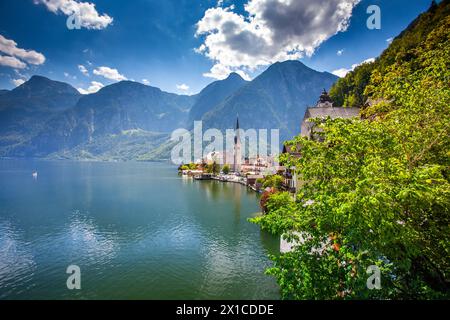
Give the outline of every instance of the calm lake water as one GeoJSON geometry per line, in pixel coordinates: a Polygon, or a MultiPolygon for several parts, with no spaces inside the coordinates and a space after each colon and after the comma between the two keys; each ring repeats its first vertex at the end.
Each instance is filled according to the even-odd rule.
{"type": "Polygon", "coordinates": [[[264,274],[264,269],[271,265],[266,255],[278,253],[279,241],[246,220],[259,212],[257,195],[240,185],[215,182],[199,182],[177,176],[176,168],[165,164],[141,163],[101,163],[0,160],[0,299],[276,299],[280,296],[274,279],[264,274]],[[66,286],[68,265],[78,265],[81,269],[81,291],[69,291],[66,286]],[[34,170],[40,172],[37,181],[31,177],[34,170]]]}

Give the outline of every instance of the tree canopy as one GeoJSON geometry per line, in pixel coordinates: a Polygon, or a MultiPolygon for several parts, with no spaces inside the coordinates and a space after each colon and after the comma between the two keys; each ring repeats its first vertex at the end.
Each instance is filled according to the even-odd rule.
{"type": "MultiPolygon", "coordinates": [[[[383,71],[376,65],[364,90],[364,95],[372,97],[375,102],[363,111],[366,120],[342,119],[317,121],[319,139],[311,140],[299,136],[288,144],[300,148],[301,159],[284,155],[282,160],[290,167],[294,167],[303,183],[296,200],[283,193],[270,196],[266,205],[268,213],[252,220],[264,229],[277,234],[286,234],[289,239],[296,239],[298,244],[292,252],[273,257],[274,266],[267,271],[276,278],[281,288],[282,297],[288,299],[361,299],[372,298],[393,299],[450,298],[450,120],[450,16],[447,15],[430,31],[414,40],[419,42],[415,46],[403,45],[391,65],[385,65],[383,71]],[[368,276],[366,269],[372,265],[378,266],[381,271],[381,290],[368,290],[366,283],[368,276]]],[[[448,1],[443,1],[440,8],[448,5],[448,1]]]]}

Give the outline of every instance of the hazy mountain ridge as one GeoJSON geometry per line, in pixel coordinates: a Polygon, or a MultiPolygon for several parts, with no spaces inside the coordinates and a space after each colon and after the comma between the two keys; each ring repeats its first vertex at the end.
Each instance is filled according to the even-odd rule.
{"type": "Polygon", "coordinates": [[[315,105],[323,89],[329,89],[338,78],[327,72],[322,73],[309,68],[299,61],[288,61],[280,63],[276,63],[268,68],[265,72],[235,92],[203,117],[205,127],[224,129],[231,128],[235,121],[237,115],[239,115],[241,127],[245,129],[251,128],[258,129],[279,129],[282,140],[291,138],[298,133],[300,125],[307,107],[315,105]]]}
{"type": "MultiPolygon", "coordinates": [[[[123,81],[103,88],[99,92],[81,97],[75,106],[55,116],[46,123],[46,128],[35,136],[31,140],[15,149],[14,156],[30,156],[44,157],[59,152],[67,157],[71,149],[79,149],[84,146],[92,151],[86,151],[92,158],[105,152],[104,141],[111,141],[111,149],[115,149],[114,140],[109,138],[124,134],[124,138],[130,138],[130,142],[134,137],[123,133],[132,130],[138,130],[151,140],[155,136],[150,133],[154,133],[158,136],[186,125],[186,118],[195,98],[187,96],[181,96],[161,91],[160,89],[129,81],[123,81]],[[101,148],[94,148],[97,142],[102,144],[101,148]]],[[[125,152],[123,159],[130,158],[125,152]]],[[[75,152],[78,159],[80,152],[75,152]]]]}
{"type": "Polygon", "coordinates": [[[211,128],[226,129],[233,128],[238,114],[243,128],[270,129],[281,128],[282,139],[290,137],[298,133],[306,107],[315,104],[323,88],[329,88],[337,78],[331,74],[314,71],[298,61],[287,61],[282,63],[276,63],[251,82],[246,81],[237,74],[231,74],[227,79],[211,83],[197,95],[193,96],[178,95],[165,92],[157,88],[130,81],[122,81],[105,87],[96,93],[87,95],[80,95],[77,90],[67,84],[37,76],[13,90],[0,96],[0,113],[4,110],[21,115],[23,121],[17,122],[15,117],[3,118],[7,127],[15,129],[1,135],[0,143],[0,156],[21,157],[35,157],[69,159],[124,160],[157,160],[168,159],[171,150],[170,133],[177,128],[191,129],[195,120],[204,120],[204,129],[211,128]],[[33,122],[33,131],[28,127],[33,122]],[[8,103],[11,101],[20,101],[20,103],[8,103]]]}
{"type": "Polygon", "coordinates": [[[200,92],[196,101],[190,112],[189,119],[189,124],[192,125],[192,122],[195,121],[201,120],[204,115],[227,98],[228,97],[248,83],[248,81],[245,81],[241,76],[236,73],[232,73],[224,80],[220,81],[216,81],[212,83],[206,87],[200,92]]]}
{"type": "Polygon", "coordinates": [[[0,95],[0,155],[10,155],[15,146],[25,142],[44,129],[48,120],[62,111],[70,109],[77,103],[81,96],[77,90],[68,84],[51,80],[40,76],[32,76],[30,80],[10,91],[7,91],[0,95]]]}

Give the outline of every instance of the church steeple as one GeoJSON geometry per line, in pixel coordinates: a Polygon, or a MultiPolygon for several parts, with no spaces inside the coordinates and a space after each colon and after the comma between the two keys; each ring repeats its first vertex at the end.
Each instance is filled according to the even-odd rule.
{"type": "Polygon", "coordinates": [[[317,103],[316,107],[333,107],[333,101],[326,90],[324,88],[323,91],[320,97],[318,102],[317,103]]]}
{"type": "Polygon", "coordinates": [[[241,149],[240,129],[239,121],[239,117],[237,115],[236,128],[234,140],[234,167],[233,165],[234,172],[240,172],[241,166],[241,156],[242,158],[241,149]]]}
{"type": "Polygon", "coordinates": [[[239,132],[240,128],[239,121],[239,116],[237,116],[236,126],[235,133],[235,137],[234,141],[235,145],[238,143],[238,139],[240,143],[240,130],[239,132]]]}

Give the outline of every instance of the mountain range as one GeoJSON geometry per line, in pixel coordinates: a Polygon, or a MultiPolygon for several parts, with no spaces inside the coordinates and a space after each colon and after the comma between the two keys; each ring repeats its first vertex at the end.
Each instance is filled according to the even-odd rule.
{"type": "Polygon", "coordinates": [[[252,81],[246,81],[234,72],[226,79],[211,83],[198,94],[191,96],[168,93],[157,88],[130,81],[123,81],[104,87],[96,93],[84,95],[68,84],[51,80],[37,75],[11,91],[0,91],[0,157],[29,157],[86,160],[167,160],[171,150],[170,133],[177,128],[192,129],[194,121],[202,120],[204,130],[209,128],[232,129],[238,115],[243,129],[280,129],[281,140],[289,139],[298,134],[303,116],[307,107],[315,104],[322,90],[330,88],[337,79],[333,74],[312,70],[297,60],[274,64],[252,81]]]}

